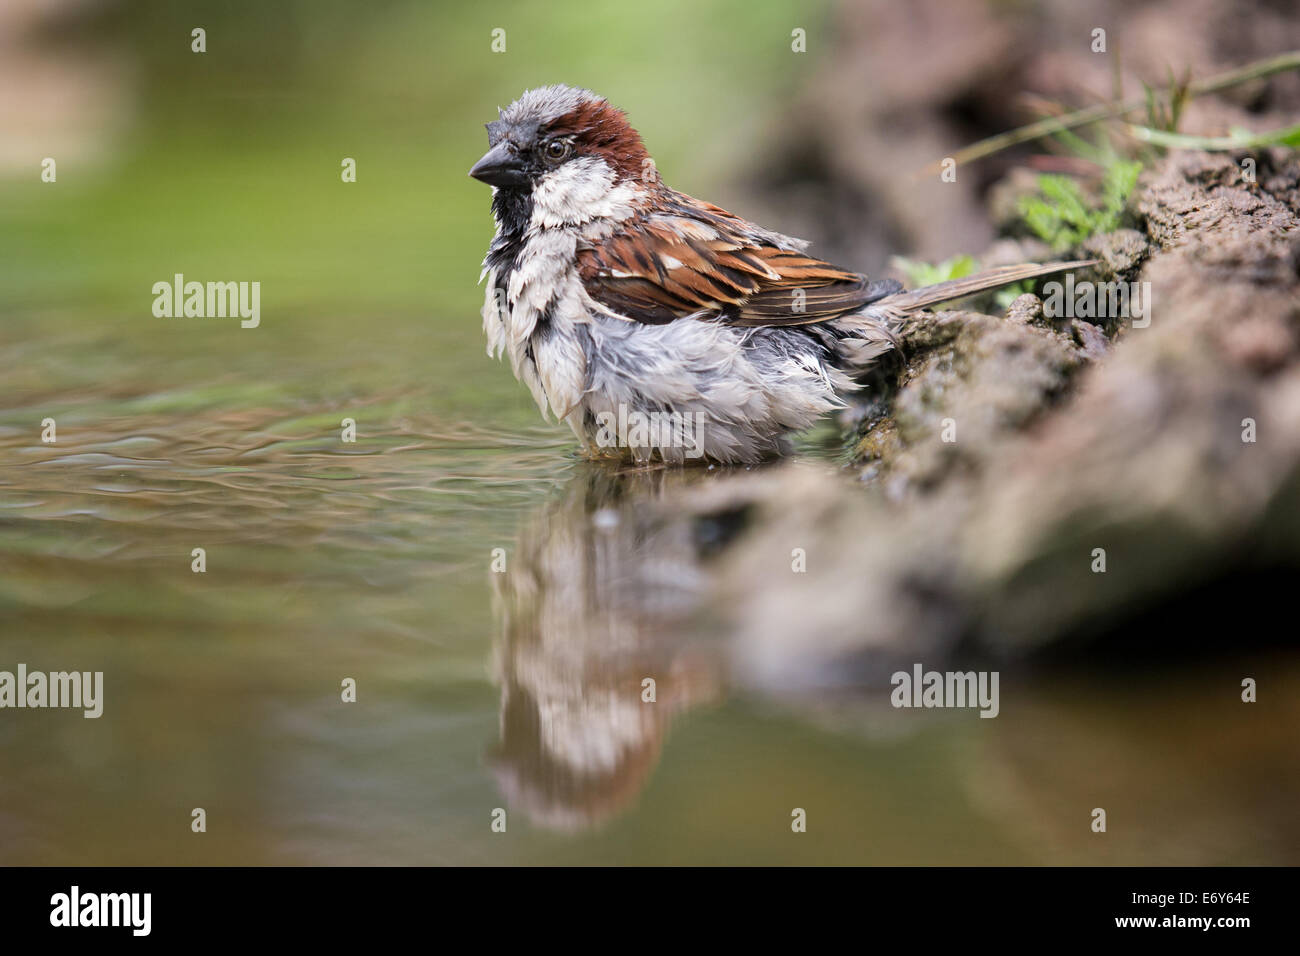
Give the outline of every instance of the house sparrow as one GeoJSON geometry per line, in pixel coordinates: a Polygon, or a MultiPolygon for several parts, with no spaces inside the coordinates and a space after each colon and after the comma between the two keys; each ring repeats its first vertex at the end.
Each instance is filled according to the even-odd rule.
{"type": "Polygon", "coordinates": [[[806,254],[807,243],[755,225],[727,211],[669,188],[661,180],[639,135],[619,110],[591,91],[558,85],[529,90],[487,125],[490,148],[469,173],[492,187],[496,231],[483,264],[488,290],[482,315],[490,355],[508,355],[515,375],[528,386],[544,416],[549,409],[570,425],[588,455],[627,455],[639,462],[701,459],[723,463],[751,463],[789,451],[788,437],[844,403],[840,396],[856,387],[853,378],[896,343],[905,315],[930,305],[1087,263],[1012,266],[908,292],[895,280],[874,280],[806,254]]]}

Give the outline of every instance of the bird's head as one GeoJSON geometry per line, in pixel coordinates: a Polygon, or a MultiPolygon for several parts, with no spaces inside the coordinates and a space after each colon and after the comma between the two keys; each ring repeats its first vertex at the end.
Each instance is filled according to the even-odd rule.
{"type": "Polygon", "coordinates": [[[490,149],[469,172],[472,177],[498,188],[528,195],[561,222],[583,221],[602,214],[621,187],[657,181],[657,174],[638,132],[629,124],[623,112],[588,90],[557,85],[528,90],[487,125],[490,149]]]}

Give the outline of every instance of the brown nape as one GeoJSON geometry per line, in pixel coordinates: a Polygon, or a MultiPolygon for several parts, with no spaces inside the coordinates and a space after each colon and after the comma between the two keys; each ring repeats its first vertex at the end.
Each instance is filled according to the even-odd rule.
{"type": "Polygon", "coordinates": [[[589,100],[570,113],[556,120],[549,128],[549,133],[574,136],[575,149],[580,154],[602,157],[615,171],[620,178],[644,178],[649,155],[639,134],[628,122],[624,113],[603,100],[589,100]]]}

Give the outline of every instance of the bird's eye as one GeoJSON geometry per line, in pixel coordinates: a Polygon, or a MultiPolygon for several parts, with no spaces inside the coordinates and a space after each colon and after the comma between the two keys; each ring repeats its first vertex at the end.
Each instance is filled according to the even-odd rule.
{"type": "Polygon", "coordinates": [[[546,160],[553,164],[557,164],[568,158],[572,150],[572,146],[569,142],[562,140],[552,140],[544,146],[544,155],[546,160]]]}

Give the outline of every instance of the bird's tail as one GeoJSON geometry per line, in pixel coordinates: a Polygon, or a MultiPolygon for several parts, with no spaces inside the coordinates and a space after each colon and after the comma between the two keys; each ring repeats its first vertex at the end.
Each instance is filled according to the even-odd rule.
{"type": "Polygon", "coordinates": [[[1097,259],[1041,264],[1028,263],[994,268],[969,277],[950,280],[913,290],[901,290],[880,296],[847,321],[852,322],[851,334],[839,340],[838,350],[845,367],[856,372],[869,368],[880,355],[899,347],[901,334],[910,315],[921,309],[1013,283],[1076,268],[1081,268],[1095,264],[1097,259]]]}
{"type": "Polygon", "coordinates": [[[903,291],[877,300],[871,305],[902,313],[911,312],[941,303],[965,297],[1010,284],[1076,268],[1081,268],[1097,264],[1097,259],[1040,264],[1029,263],[999,267],[984,271],[972,276],[950,280],[908,291],[903,291]]]}

